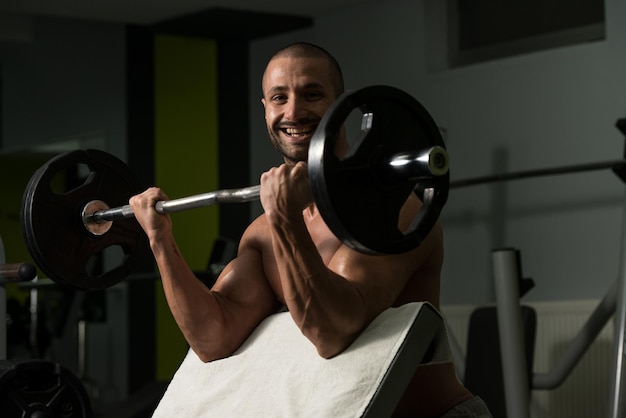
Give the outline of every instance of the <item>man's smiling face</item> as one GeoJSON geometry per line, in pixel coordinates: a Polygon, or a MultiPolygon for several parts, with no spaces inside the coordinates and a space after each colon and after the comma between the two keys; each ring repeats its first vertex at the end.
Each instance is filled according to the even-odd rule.
{"type": "Polygon", "coordinates": [[[320,58],[298,57],[279,57],[273,59],[268,65],[263,78],[263,97],[262,102],[264,106],[267,129],[273,146],[284,156],[285,162],[307,161],[309,143],[323,115],[336,98],[337,94],[331,82],[329,65],[327,61],[320,58]]]}

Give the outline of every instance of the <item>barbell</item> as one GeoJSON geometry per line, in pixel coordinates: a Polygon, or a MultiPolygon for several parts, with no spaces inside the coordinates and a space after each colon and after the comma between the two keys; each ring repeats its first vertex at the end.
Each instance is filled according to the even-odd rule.
{"type": "MultiPolygon", "coordinates": [[[[399,254],[417,247],[434,226],[447,199],[449,187],[449,159],[437,125],[423,106],[408,93],[390,86],[371,86],[343,94],[329,108],[321,120],[310,142],[308,156],[308,174],[313,196],[322,217],[333,233],[347,245],[358,251],[369,254],[399,254]],[[360,113],[360,129],[348,152],[340,156],[334,153],[345,122],[357,108],[360,113]],[[409,197],[418,187],[423,204],[408,228],[400,231],[398,224],[400,212],[409,197]]],[[[147,239],[127,203],[129,198],[142,190],[130,169],[119,159],[102,151],[90,149],[70,151],[54,157],[36,171],[30,179],[23,196],[21,214],[23,235],[28,249],[38,267],[54,281],[77,289],[91,290],[109,287],[126,278],[148,254],[147,239]],[[94,259],[106,249],[113,246],[121,248],[123,262],[112,268],[93,268],[94,259]],[[67,182],[68,177],[77,176],[75,184],[57,191],[58,183],[67,182]],[[81,169],[87,173],[82,176],[76,174],[81,169]]],[[[220,190],[156,203],[155,210],[160,213],[169,213],[216,204],[246,202],[259,199],[260,185],[238,189],[220,190]]]]}

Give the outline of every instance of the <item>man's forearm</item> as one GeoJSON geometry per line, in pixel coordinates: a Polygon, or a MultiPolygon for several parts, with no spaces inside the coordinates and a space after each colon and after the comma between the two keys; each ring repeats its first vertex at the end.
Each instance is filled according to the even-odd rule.
{"type": "Polygon", "coordinates": [[[216,298],[203,283],[198,280],[184,259],[172,237],[150,243],[159,269],[166,299],[175,320],[188,343],[203,361],[208,361],[231,354],[223,352],[223,342],[219,332],[223,327],[219,324],[223,322],[222,311],[216,298]]]}
{"type": "Polygon", "coordinates": [[[271,221],[273,248],[276,256],[285,300],[291,314],[305,336],[311,340],[323,357],[331,357],[346,348],[360,332],[366,321],[366,311],[362,296],[349,281],[328,269],[314,244],[302,219],[282,219],[271,221]]]}

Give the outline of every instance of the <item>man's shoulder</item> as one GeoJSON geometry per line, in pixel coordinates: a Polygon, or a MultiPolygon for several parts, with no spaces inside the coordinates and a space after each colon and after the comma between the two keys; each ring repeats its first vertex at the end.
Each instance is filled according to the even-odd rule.
{"type": "Polygon", "coordinates": [[[252,232],[257,234],[260,233],[260,229],[265,230],[263,229],[267,229],[267,224],[268,226],[267,219],[265,213],[262,213],[262,214],[255,218],[246,229],[244,233],[252,232]]]}

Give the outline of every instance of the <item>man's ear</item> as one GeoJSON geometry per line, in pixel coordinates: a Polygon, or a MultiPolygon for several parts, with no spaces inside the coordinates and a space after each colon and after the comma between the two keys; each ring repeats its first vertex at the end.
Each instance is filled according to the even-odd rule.
{"type": "Polygon", "coordinates": [[[265,98],[263,98],[265,97],[261,98],[261,104],[262,102],[264,109],[266,105],[266,103],[265,98]]]}

